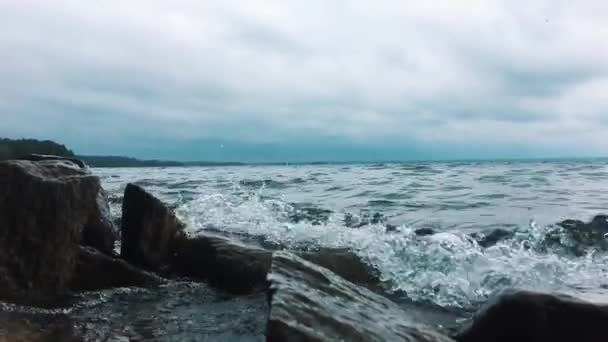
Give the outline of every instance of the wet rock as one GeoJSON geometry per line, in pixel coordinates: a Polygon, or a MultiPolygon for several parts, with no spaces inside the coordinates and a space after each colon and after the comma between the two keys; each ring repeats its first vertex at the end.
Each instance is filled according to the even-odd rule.
{"type": "Polygon", "coordinates": [[[81,341],[81,339],[74,329],[69,318],[64,315],[47,315],[25,314],[10,312],[0,312],[0,342],[49,342],[53,341],[72,342],[81,341]]]}
{"type": "Polygon", "coordinates": [[[557,230],[549,232],[545,237],[544,242],[547,247],[559,247],[563,248],[568,252],[581,257],[590,248],[597,248],[604,251],[608,250],[608,240],[605,235],[608,234],[608,224],[606,215],[597,215],[591,221],[587,223],[577,220],[565,220],[557,224],[564,230],[557,230]]]}
{"type": "Polygon", "coordinates": [[[83,247],[81,246],[78,251],[78,257],[74,277],[71,282],[71,289],[75,291],[88,291],[118,287],[145,287],[157,285],[161,283],[162,279],[155,275],[144,271],[135,267],[120,259],[110,257],[90,247],[83,247]]]}
{"type": "Polygon", "coordinates": [[[299,254],[299,256],[306,260],[331,270],[345,279],[358,285],[364,286],[370,289],[377,290],[379,283],[378,272],[368,265],[363,262],[360,257],[355,254],[351,251],[346,249],[323,249],[319,251],[299,254]]]}
{"type": "Polygon", "coordinates": [[[470,236],[477,242],[479,246],[486,248],[490,247],[496,244],[500,241],[513,237],[515,232],[502,229],[491,229],[493,230],[486,231],[479,233],[472,233],[470,236]]]}
{"type": "Polygon", "coordinates": [[[452,340],[422,326],[411,323],[408,319],[408,314],[387,299],[368,290],[348,282],[325,268],[315,265],[287,252],[274,252],[271,271],[268,278],[271,284],[270,304],[271,308],[266,333],[267,341],[387,341],[447,342],[452,340]]]}
{"type": "MultiPolygon", "coordinates": [[[[93,247],[105,253],[110,255],[114,253],[114,245],[119,233],[113,222],[108,202],[107,193],[101,187],[97,193],[97,206],[92,212],[82,232],[82,237],[81,244],[93,247]]],[[[81,160],[74,158],[51,155],[31,154],[20,159],[39,162],[51,162],[68,164],[72,164],[80,169],[84,172],[90,173],[88,166],[81,160]]]]}
{"type": "Polygon", "coordinates": [[[606,340],[605,324],[608,320],[608,307],[582,301],[565,295],[547,294],[523,291],[509,290],[498,296],[488,303],[474,318],[472,322],[456,339],[460,342],[510,342],[514,341],[531,342],[559,342],[574,341],[597,342],[606,340]]]}
{"type": "Polygon", "coordinates": [[[184,225],[178,220],[173,212],[159,200],[137,185],[127,184],[125,191],[122,205],[121,250],[121,256],[126,260],[138,266],[155,271],[159,271],[167,266],[175,249],[175,240],[183,239],[185,235],[183,231],[184,225]]]}
{"type": "Polygon", "coordinates": [[[96,208],[96,197],[100,189],[99,179],[69,160],[46,160],[37,162],[22,160],[0,162],[0,296],[6,300],[33,303],[52,297],[60,296],[67,291],[74,270],[78,248],[83,228],[96,208]]]}
{"type": "Polygon", "coordinates": [[[176,244],[175,252],[172,258],[172,270],[179,275],[204,280],[217,287],[235,293],[249,293],[258,290],[266,289],[267,285],[266,277],[271,264],[271,252],[217,236],[201,236],[194,238],[180,239],[176,244]]]}
{"type": "Polygon", "coordinates": [[[434,235],[436,232],[431,228],[419,228],[421,229],[417,229],[413,232],[418,236],[425,236],[434,235]]]}

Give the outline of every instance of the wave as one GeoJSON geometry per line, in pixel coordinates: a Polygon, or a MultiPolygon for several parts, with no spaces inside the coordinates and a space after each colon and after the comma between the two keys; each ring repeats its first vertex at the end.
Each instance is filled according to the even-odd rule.
{"type": "Polygon", "coordinates": [[[386,291],[393,294],[403,294],[415,302],[432,304],[447,308],[473,310],[492,293],[503,288],[514,287],[561,292],[584,291],[593,294],[605,287],[608,277],[608,256],[592,248],[585,249],[581,257],[567,252],[568,241],[555,226],[539,226],[532,222],[527,226],[517,228],[505,239],[488,248],[483,247],[472,237],[465,232],[452,230],[424,236],[417,235],[415,227],[404,225],[387,230],[382,220],[377,220],[355,229],[347,226],[342,213],[311,207],[324,214],[324,220],[316,223],[305,215],[302,220],[293,220],[292,214],[299,209],[293,204],[279,199],[266,198],[253,194],[244,197],[231,194],[202,195],[177,207],[177,213],[187,224],[191,234],[213,228],[227,233],[235,233],[261,237],[268,242],[294,249],[343,248],[351,250],[376,270],[386,291]],[[560,243],[548,244],[547,236],[557,236],[560,243]]]}

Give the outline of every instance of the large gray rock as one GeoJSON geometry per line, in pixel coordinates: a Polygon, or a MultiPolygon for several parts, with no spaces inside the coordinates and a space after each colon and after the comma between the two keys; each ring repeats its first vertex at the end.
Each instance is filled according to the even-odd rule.
{"type": "Polygon", "coordinates": [[[574,341],[599,342],[608,340],[605,325],[608,321],[608,306],[585,302],[569,296],[554,294],[539,293],[524,291],[508,290],[489,301],[486,306],[477,313],[472,322],[456,339],[460,342],[567,342],[574,341]]]}
{"type": "Polygon", "coordinates": [[[70,161],[52,160],[36,162],[19,160],[0,162],[0,297],[6,300],[25,302],[32,302],[62,295],[67,291],[75,265],[77,252],[83,228],[96,210],[96,197],[101,188],[99,179],[70,161]]]}
{"type": "Polygon", "coordinates": [[[176,241],[185,239],[184,225],[177,219],[172,210],[168,208],[159,200],[137,185],[127,184],[125,191],[122,205],[121,250],[121,256],[129,262],[144,268],[155,271],[161,271],[170,266],[171,259],[176,249],[176,241]]]}
{"type": "Polygon", "coordinates": [[[202,235],[195,238],[184,238],[176,240],[175,251],[172,257],[172,270],[181,276],[185,276],[206,281],[216,287],[235,293],[248,293],[267,289],[266,277],[271,263],[271,252],[221,237],[209,235],[202,235]]]}
{"type": "MultiPolygon", "coordinates": [[[[110,210],[109,203],[106,192],[101,188],[97,194],[97,205],[91,214],[88,221],[83,229],[81,244],[93,247],[109,255],[114,254],[114,247],[115,243],[118,238],[118,230],[114,224],[110,210]]],[[[84,162],[76,158],[58,156],[52,155],[31,154],[20,159],[41,162],[53,162],[70,163],[82,169],[83,172],[90,173],[90,170],[84,162]]]]}
{"type": "Polygon", "coordinates": [[[271,284],[271,308],[267,329],[267,341],[294,341],[301,342],[316,341],[406,341],[429,342],[447,342],[452,340],[423,326],[412,323],[407,314],[396,305],[387,299],[364,288],[354,285],[326,269],[306,261],[289,252],[274,252],[271,271],[268,277],[271,284]]]}
{"type": "Polygon", "coordinates": [[[129,264],[124,260],[110,257],[90,247],[86,247],[80,246],[78,252],[75,274],[72,279],[70,288],[74,291],[88,291],[119,287],[145,287],[158,285],[162,283],[162,279],[155,275],[137,268],[129,264]]]}

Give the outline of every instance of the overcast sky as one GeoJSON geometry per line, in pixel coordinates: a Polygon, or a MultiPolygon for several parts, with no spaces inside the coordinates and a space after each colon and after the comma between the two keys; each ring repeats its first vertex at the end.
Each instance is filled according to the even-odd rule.
{"type": "Polygon", "coordinates": [[[547,0],[463,1],[339,1],[115,0],[94,1],[0,0],[0,136],[48,138],[63,142],[80,154],[118,154],[149,158],[204,160],[307,160],[418,159],[589,156],[608,156],[608,1],[547,0]]]}

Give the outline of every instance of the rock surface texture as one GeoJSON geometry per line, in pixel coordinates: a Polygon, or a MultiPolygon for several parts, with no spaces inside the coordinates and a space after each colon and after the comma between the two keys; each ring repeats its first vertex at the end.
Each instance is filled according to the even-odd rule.
{"type": "Polygon", "coordinates": [[[235,293],[247,293],[262,289],[266,289],[267,285],[266,278],[271,262],[271,253],[265,250],[249,246],[221,237],[205,235],[189,239],[181,239],[176,242],[175,252],[172,259],[173,270],[179,275],[205,280],[217,287],[235,293]]]}
{"type": "Polygon", "coordinates": [[[274,253],[271,271],[268,278],[271,284],[271,292],[270,301],[271,309],[266,333],[267,341],[294,341],[298,342],[317,341],[405,341],[428,342],[446,342],[452,340],[422,326],[411,323],[408,319],[408,314],[391,301],[364,288],[354,285],[326,269],[306,261],[292,254],[280,251],[274,253]]]}
{"type": "Polygon", "coordinates": [[[79,247],[75,273],[70,286],[71,290],[76,291],[87,291],[119,287],[145,287],[157,285],[161,283],[162,279],[155,275],[137,268],[120,259],[110,257],[90,247],[84,247],[79,247]]]}
{"type": "Polygon", "coordinates": [[[99,179],[70,161],[58,160],[48,160],[36,162],[21,160],[0,162],[0,296],[7,300],[34,302],[61,295],[67,291],[74,269],[82,230],[96,210],[96,197],[100,189],[99,179]]]}
{"type": "Polygon", "coordinates": [[[122,207],[121,248],[121,256],[126,260],[138,266],[155,271],[160,271],[168,267],[174,252],[176,241],[184,239],[185,235],[183,231],[184,225],[177,219],[172,210],[168,208],[159,200],[137,185],[128,184],[125,189],[122,207]]]}
{"type": "Polygon", "coordinates": [[[608,321],[608,306],[584,302],[569,296],[521,291],[509,290],[498,296],[477,313],[472,322],[456,339],[461,342],[557,342],[576,341],[595,342],[606,341],[606,325],[608,321]]]}

